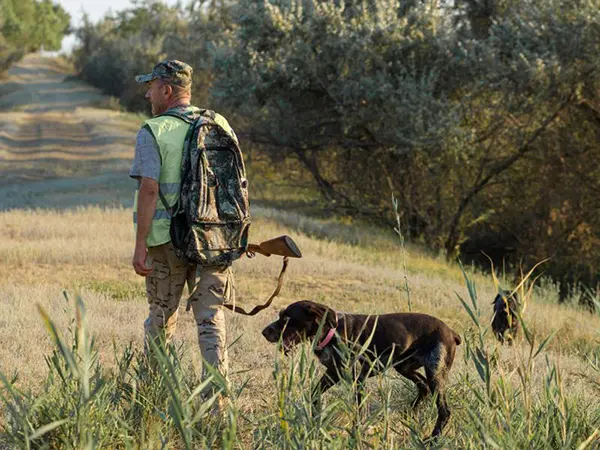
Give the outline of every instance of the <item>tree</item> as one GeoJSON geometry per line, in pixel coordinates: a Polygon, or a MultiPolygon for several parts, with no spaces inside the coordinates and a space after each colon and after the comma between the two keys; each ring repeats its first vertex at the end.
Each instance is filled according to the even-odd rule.
{"type": "Polygon", "coordinates": [[[344,185],[336,180],[328,180],[323,162],[333,153],[359,159],[377,152],[401,157],[415,151],[428,151],[435,148],[453,123],[452,105],[448,102],[441,87],[451,66],[439,70],[441,60],[446,61],[448,36],[437,11],[421,6],[418,13],[402,19],[388,11],[400,11],[400,1],[339,3],[316,1],[262,2],[245,1],[239,5],[238,29],[229,51],[222,51],[217,61],[218,81],[214,93],[233,109],[241,110],[253,119],[253,138],[276,154],[295,155],[313,175],[323,195],[329,200],[350,210],[357,210],[357,203],[334,185],[344,185]]]}
{"type": "Polygon", "coordinates": [[[62,7],[47,0],[0,0],[0,73],[6,70],[15,62],[22,58],[26,53],[39,50],[43,47],[48,50],[60,50],[62,38],[69,30],[70,17],[62,7]]]}
{"type": "Polygon", "coordinates": [[[224,0],[192,2],[185,8],[181,6],[171,7],[159,1],[147,3],[134,2],[134,6],[113,15],[107,16],[97,23],[92,23],[85,17],[83,26],[76,31],[81,44],[74,54],[75,63],[81,77],[109,94],[120,98],[121,103],[131,110],[147,111],[148,104],[143,95],[144,86],[137,85],[133,80],[136,74],[148,72],[159,60],[167,58],[184,60],[194,68],[193,102],[202,105],[207,104],[212,80],[212,61],[214,48],[228,32],[230,7],[232,2],[224,0]]]}
{"type": "MultiPolygon", "coordinates": [[[[248,118],[250,136],[275,158],[296,157],[313,176],[324,197],[334,206],[350,213],[381,217],[389,207],[390,190],[400,199],[402,219],[411,235],[444,250],[449,258],[485,237],[511,236],[515,258],[541,259],[552,249],[562,248],[559,255],[567,259],[567,246],[581,248],[597,243],[597,215],[587,212],[600,209],[594,189],[600,176],[589,172],[591,187],[582,189],[572,185],[578,177],[563,176],[548,180],[537,175],[564,171],[564,154],[575,154],[567,145],[578,145],[587,150],[571,157],[570,171],[599,154],[596,130],[580,122],[584,115],[598,121],[598,89],[600,10],[598,0],[574,4],[553,0],[519,2],[467,1],[457,15],[439,2],[416,2],[408,9],[395,0],[368,1],[265,0],[240,2],[234,38],[217,54],[215,95],[248,118]],[[550,236],[532,238],[541,223],[559,225],[556,212],[564,209],[564,202],[569,201],[568,218],[561,227],[561,246],[553,245],[550,236]],[[552,190],[556,197],[533,221],[518,221],[519,214],[536,205],[543,205],[546,191],[552,190]],[[526,228],[508,234],[503,226],[510,222],[526,228]],[[523,184],[515,186],[514,177],[524,178],[523,184]],[[517,195],[512,204],[506,198],[517,195]],[[577,139],[565,138],[572,132],[577,139]]],[[[594,252],[588,252],[587,278],[593,280],[594,252]]],[[[507,246],[498,257],[512,253],[507,246]]]]}

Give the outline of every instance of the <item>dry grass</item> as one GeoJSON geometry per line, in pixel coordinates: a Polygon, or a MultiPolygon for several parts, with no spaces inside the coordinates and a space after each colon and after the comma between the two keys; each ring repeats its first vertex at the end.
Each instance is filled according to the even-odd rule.
{"type": "MultiPolygon", "coordinates": [[[[82,295],[88,305],[91,332],[96,335],[103,355],[112,355],[112,339],[121,344],[132,341],[138,348],[142,340],[142,325],[146,312],[142,279],[136,276],[129,263],[132,250],[133,234],[130,210],[91,207],[61,212],[49,210],[26,211],[20,210],[0,213],[0,269],[4,275],[0,288],[1,325],[0,330],[0,359],[4,373],[18,370],[22,375],[21,382],[34,387],[46,371],[41,358],[51,348],[35,309],[38,303],[53,313],[60,324],[65,324],[70,315],[62,294],[63,289],[82,295]]],[[[403,276],[397,242],[380,237],[370,246],[366,244],[373,230],[366,230],[363,237],[355,230],[357,244],[348,244],[340,225],[328,227],[325,223],[304,218],[293,228],[281,224],[275,211],[257,210],[261,215],[253,225],[253,242],[284,233],[294,236],[305,255],[304,259],[292,261],[289,277],[282,294],[276,301],[276,308],[300,299],[314,299],[344,311],[377,313],[406,310],[406,299],[401,287],[403,276]],[[313,230],[318,228],[321,238],[311,237],[300,229],[313,230]]],[[[417,249],[410,249],[408,258],[409,280],[415,310],[441,317],[460,333],[469,333],[467,316],[456,298],[456,292],[466,298],[465,286],[459,281],[460,270],[441,261],[421,255],[417,249]]],[[[525,317],[535,333],[541,336],[558,332],[551,345],[552,355],[561,360],[568,375],[583,371],[583,363],[576,353],[594,340],[600,321],[582,311],[541,302],[530,304],[525,317]]],[[[260,336],[260,330],[274,315],[274,308],[252,319],[228,314],[230,341],[242,336],[232,349],[232,368],[234,372],[251,368],[251,389],[268,386],[273,350],[260,336]]],[[[235,265],[238,301],[247,304],[255,304],[266,298],[273,287],[280,260],[259,256],[253,260],[242,259],[235,265]]],[[[190,354],[197,365],[195,326],[191,316],[182,310],[178,339],[190,346],[190,354]]],[[[493,299],[493,282],[482,275],[474,274],[479,286],[481,299],[493,299]]],[[[507,363],[521,350],[517,348],[502,350],[507,363]]],[[[491,307],[484,301],[485,315],[490,313],[491,307]]],[[[578,380],[576,385],[585,392],[585,384],[578,380]]]]}
{"type": "MultiPolygon", "coordinates": [[[[20,373],[17,386],[37,391],[48,370],[43,358],[53,349],[37,310],[37,305],[43,306],[63,331],[73,317],[73,304],[68,304],[63,297],[63,289],[82,296],[87,305],[89,330],[96,337],[101,361],[107,369],[115,365],[113,344],[119,349],[130,343],[139,350],[143,339],[142,324],[147,311],[142,281],[130,268],[133,234],[130,210],[89,207],[70,211],[18,210],[0,213],[0,269],[4,275],[0,288],[0,369],[4,374],[20,373]]],[[[265,413],[265,405],[276,405],[277,395],[272,374],[277,350],[261,338],[260,331],[274,316],[277,309],[295,300],[310,298],[346,311],[374,313],[406,310],[406,300],[402,285],[401,256],[396,242],[380,236],[371,247],[367,243],[374,230],[352,231],[360,242],[349,244],[344,236],[344,227],[304,218],[293,227],[282,225],[275,211],[258,210],[261,216],[254,219],[252,241],[258,241],[284,233],[292,235],[303,251],[304,258],[292,261],[288,280],[274,307],[251,319],[227,313],[229,342],[237,341],[230,350],[231,379],[235,388],[247,383],[237,405],[242,416],[251,419],[265,413]],[[319,238],[310,236],[302,230],[319,230],[319,238]]],[[[596,342],[600,321],[584,312],[538,301],[529,305],[525,318],[538,338],[557,332],[547,353],[549,360],[561,368],[570,401],[585,405],[596,393],[593,386],[581,374],[594,376],[583,358],[583,350],[596,342]]],[[[409,280],[414,310],[433,314],[443,319],[464,336],[473,336],[475,330],[455,294],[468,298],[464,283],[458,281],[460,270],[437,259],[428,257],[411,247],[408,258],[409,280]]],[[[238,301],[248,305],[263,301],[273,288],[281,260],[258,256],[253,260],[244,259],[235,264],[238,301]]],[[[477,374],[465,356],[465,346],[461,346],[450,379],[450,404],[458,407],[448,427],[447,436],[460,440],[464,399],[477,374]]],[[[196,344],[196,327],[191,315],[185,313],[183,301],[176,342],[184,347],[186,361],[199,371],[200,357],[196,344]]],[[[513,348],[503,348],[496,353],[500,366],[515,386],[519,384],[515,370],[526,357],[526,344],[521,338],[513,348]]],[[[398,380],[392,383],[392,418],[404,414],[414,393],[413,388],[398,380]]],[[[493,281],[479,274],[471,274],[479,286],[484,318],[492,312],[486,299],[493,299],[493,281]]],[[[547,370],[542,359],[534,366],[531,394],[543,396],[547,370]]],[[[421,435],[428,433],[434,419],[432,408],[425,408],[414,417],[421,435]]],[[[243,448],[251,448],[251,424],[242,420],[238,425],[243,448]]],[[[408,445],[409,432],[395,439],[408,445]]],[[[382,381],[371,381],[372,388],[382,381]]]]}

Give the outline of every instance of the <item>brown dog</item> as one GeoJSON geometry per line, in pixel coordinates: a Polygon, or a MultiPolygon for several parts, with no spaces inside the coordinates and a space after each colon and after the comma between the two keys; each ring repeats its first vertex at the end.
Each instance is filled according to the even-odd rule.
{"type": "Polygon", "coordinates": [[[276,343],[281,339],[286,352],[303,340],[316,338],[320,323],[324,323],[319,341],[315,347],[315,354],[327,369],[315,390],[316,404],[320,395],[340,380],[339,368],[343,366],[342,348],[360,348],[372,337],[365,353],[360,357],[352,360],[359,368],[356,373],[358,383],[357,400],[360,406],[362,385],[366,378],[381,372],[389,363],[402,375],[416,384],[419,392],[413,404],[414,408],[430,393],[437,394],[438,418],[431,437],[439,436],[451,415],[445,399],[445,384],[455,356],[456,346],[461,344],[461,337],[439,319],[425,314],[413,313],[398,313],[373,316],[339,313],[328,307],[311,301],[300,301],[290,305],[280,313],[279,319],[267,326],[262,333],[269,342],[276,343]],[[425,371],[425,375],[417,371],[422,367],[425,371]]]}
{"type": "Polygon", "coordinates": [[[493,308],[492,329],[498,341],[503,345],[506,340],[511,346],[518,333],[519,329],[519,323],[517,315],[520,305],[515,295],[507,291],[500,291],[492,302],[493,308]]]}

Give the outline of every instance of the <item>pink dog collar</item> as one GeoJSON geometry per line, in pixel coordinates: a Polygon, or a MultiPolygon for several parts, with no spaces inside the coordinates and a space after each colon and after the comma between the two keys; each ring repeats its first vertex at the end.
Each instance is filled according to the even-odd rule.
{"type": "Polygon", "coordinates": [[[335,313],[336,323],[335,327],[331,328],[323,340],[318,344],[317,345],[317,349],[322,350],[327,346],[333,337],[337,328],[338,322],[338,318],[337,313],[335,313]]]}

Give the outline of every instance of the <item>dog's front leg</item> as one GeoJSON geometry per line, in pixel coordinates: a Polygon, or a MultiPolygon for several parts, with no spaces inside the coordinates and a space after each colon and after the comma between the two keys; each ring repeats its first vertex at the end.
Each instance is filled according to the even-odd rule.
{"type": "Polygon", "coordinates": [[[366,379],[370,374],[370,369],[367,363],[361,363],[359,367],[353,366],[353,375],[355,382],[356,386],[355,391],[355,398],[356,402],[357,410],[359,414],[361,409],[363,400],[365,393],[365,388],[364,384],[366,379]]]}
{"type": "Polygon", "coordinates": [[[313,390],[312,396],[313,400],[313,413],[319,413],[321,409],[321,396],[330,388],[338,382],[340,378],[338,370],[334,367],[328,367],[327,370],[313,390]]]}

